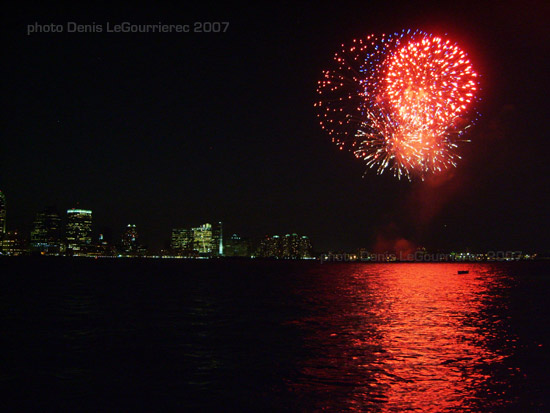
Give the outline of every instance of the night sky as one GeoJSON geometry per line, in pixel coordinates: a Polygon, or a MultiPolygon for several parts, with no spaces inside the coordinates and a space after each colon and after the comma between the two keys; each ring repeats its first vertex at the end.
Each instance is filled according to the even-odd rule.
{"type": "Polygon", "coordinates": [[[222,220],[225,232],[251,237],[292,232],[310,235],[315,250],[373,248],[378,242],[402,239],[434,249],[549,251],[548,83],[550,38],[546,20],[550,13],[548,2],[449,2],[423,6],[413,2],[364,1],[356,3],[331,2],[324,6],[277,3],[270,6],[208,5],[168,9],[98,8],[91,10],[45,6],[14,6],[2,16],[2,135],[0,141],[0,187],[8,200],[8,228],[29,232],[35,214],[45,206],[56,206],[60,212],[76,206],[93,210],[95,231],[111,233],[116,242],[126,224],[136,224],[143,242],[153,250],[163,247],[172,227],[186,227],[222,220]],[[314,108],[317,81],[341,43],[373,33],[387,33],[414,27],[436,34],[447,34],[467,52],[481,78],[480,120],[459,153],[464,157],[457,169],[424,182],[399,181],[390,175],[363,174],[366,167],[351,154],[338,150],[318,124],[314,108]],[[28,23],[90,23],[191,24],[196,21],[230,21],[227,33],[106,34],[26,34],[28,23]]]}

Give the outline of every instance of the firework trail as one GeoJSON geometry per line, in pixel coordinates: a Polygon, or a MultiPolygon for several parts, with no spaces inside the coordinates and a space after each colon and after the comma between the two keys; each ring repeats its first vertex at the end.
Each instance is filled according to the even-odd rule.
{"type": "Polygon", "coordinates": [[[477,76],[465,53],[455,44],[447,39],[422,32],[409,30],[387,36],[369,36],[365,39],[355,40],[348,46],[342,45],[341,51],[335,54],[332,69],[324,71],[317,90],[321,99],[316,104],[320,125],[340,148],[350,150],[370,168],[375,168],[379,174],[389,169],[397,178],[416,176],[420,177],[455,166],[459,157],[456,153],[457,143],[463,140],[463,134],[470,126],[475,114],[472,108],[478,86],[477,76]]]}

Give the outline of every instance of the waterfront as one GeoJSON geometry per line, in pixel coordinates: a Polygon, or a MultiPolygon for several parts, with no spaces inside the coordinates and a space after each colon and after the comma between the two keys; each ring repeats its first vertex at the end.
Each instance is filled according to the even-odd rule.
{"type": "Polygon", "coordinates": [[[93,260],[12,258],[0,260],[2,317],[5,361],[2,384],[13,396],[7,400],[23,409],[61,410],[78,408],[131,410],[188,410],[393,411],[528,411],[549,409],[547,365],[549,359],[548,298],[550,291],[550,265],[546,262],[476,263],[418,263],[382,264],[275,261],[93,260]],[[470,270],[459,276],[458,270],[470,270]]]}

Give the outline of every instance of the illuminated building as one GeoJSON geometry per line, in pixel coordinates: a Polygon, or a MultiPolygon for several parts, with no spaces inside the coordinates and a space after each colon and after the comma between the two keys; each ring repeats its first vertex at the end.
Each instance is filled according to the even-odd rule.
{"type": "Polygon", "coordinates": [[[7,255],[14,256],[23,255],[27,253],[23,240],[20,237],[17,231],[6,231],[2,240],[0,240],[0,251],[3,255],[7,255]]]}
{"type": "Polygon", "coordinates": [[[304,235],[300,238],[299,245],[299,257],[303,259],[304,258],[311,258],[312,256],[312,246],[310,241],[308,237],[304,235]]]}
{"type": "Polygon", "coordinates": [[[3,194],[1,190],[0,191],[0,238],[1,240],[6,233],[6,207],[7,209],[5,195],[3,194]]]}
{"type": "Polygon", "coordinates": [[[300,241],[300,237],[295,233],[291,234],[286,234],[282,242],[282,257],[288,259],[296,259],[301,258],[299,251],[300,241]]]}
{"type": "MultiPolygon", "coordinates": [[[[115,246],[110,244],[107,238],[111,239],[111,237],[107,236],[103,233],[100,233],[98,237],[98,242],[96,252],[97,250],[98,255],[105,256],[114,256],[118,255],[118,252],[115,246]]],[[[106,229],[108,230],[106,231],[110,233],[110,229],[106,229]]]]}
{"type": "Polygon", "coordinates": [[[57,254],[61,252],[61,220],[59,215],[56,210],[52,208],[49,208],[42,211],[37,214],[33,224],[33,228],[31,232],[31,250],[37,252],[52,254],[57,254]]]}
{"type": "Polygon", "coordinates": [[[224,255],[223,236],[222,222],[218,222],[218,223],[212,226],[212,256],[216,257],[220,257],[224,255]]]}
{"type": "Polygon", "coordinates": [[[123,252],[130,253],[137,252],[138,248],[138,235],[136,225],[132,224],[128,224],[126,230],[123,234],[122,239],[122,248],[123,252]]]}
{"type": "Polygon", "coordinates": [[[192,228],[193,242],[193,249],[201,256],[211,256],[213,249],[212,224],[207,223],[195,228],[192,228]]]}
{"type": "Polygon", "coordinates": [[[224,256],[231,257],[250,257],[250,244],[248,240],[240,237],[236,234],[233,234],[226,242],[224,249],[224,256]]]}
{"type": "Polygon", "coordinates": [[[220,222],[214,225],[207,223],[190,229],[184,228],[173,229],[172,233],[170,246],[173,254],[190,257],[198,255],[202,257],[218,257],[223,255],[223,240],[222,223],[220,222]]]}
{"type": "Polygon", "coordinates": [[[191,229],[183,228],[175,228],[177,229],[172,229],[171,242],[170,246],[173,253],[177,255],[187,256],[191,256],[193,252],[193,233],[191,229]]]}
{"type": "Polygon", "coordinates": [[[291,234],[287,234],[284,238],[277,235],[270,236],[266,236],[261,242],[257,252],[258,257],[269,258],[294,259],[302,259],[311,257],[311,244],[307,236],[300,236],[295,233],[291,234]]]}
{"type": "Polygon", "coordinates": [[[68,247],[74,251],[81,251],[86,249],[91,243],[92,217],[92,211],[80,209],[69,209],[67,211],[68,223],[67,221],[66,235],[68,247]]]}
{"type": "Polygon", "coordinates": [[[282,258],[283,254],[283,248],[282,241],[279,235],[275,235],[270,238],[270,239],[267,245],[267,251],[268,257],[282,258]]]}
{"type": "Polygon", "coordinates": [[[281,238],[277,235],[272,236],[268,236],[264,237],[260,243],[257,253],[257,257],[270,258],[282,258],[282,247],[281,238]]]}

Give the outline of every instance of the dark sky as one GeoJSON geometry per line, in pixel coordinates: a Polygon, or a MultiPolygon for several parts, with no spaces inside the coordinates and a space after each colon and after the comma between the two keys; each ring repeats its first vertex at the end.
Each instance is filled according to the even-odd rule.
{"type": "Polygon", "coordinates": [[[8,228],[29,231],[35,213],[52,204],[62,211],[77,205],[93,210],[96,231],[109,229],[116,238],[127,223],[136,223],[145,244],[159,249],[169,237],[171,228],[223,220],[226,232],[252,237],[291,232],[310,235],[316,250],[371,247],[381,238],[403,238],[433,248],[503,249],[549,251],[548,112],[549,35],[545,2],[422,2],[363,1],[355,3],[332,2],[317,6],[278,2],[267,6],[199,2],[201,6],[171,8],[99,7],[88,9],[16,5],[3,13],[2,24],[2,132],[0,144],[0,188],[8,199],[8,228]],[[482,80],[481,119],[461,149],[464,159],[452,173],[423,183],[398,181],[390,175],[363,174],[364,166],[349,153],[338,151],[317,123],[313,103],[316,99],[316,82],[340,43],[372,33],[386,33],[414,27],[437,34],[447,33],[467,51],[482,80]],[[70,22],[86,24],[111,22],[191,24],[196,21],[230,21],[227,33],[151,34],[26,34],[28,24],[70,22]]]}

